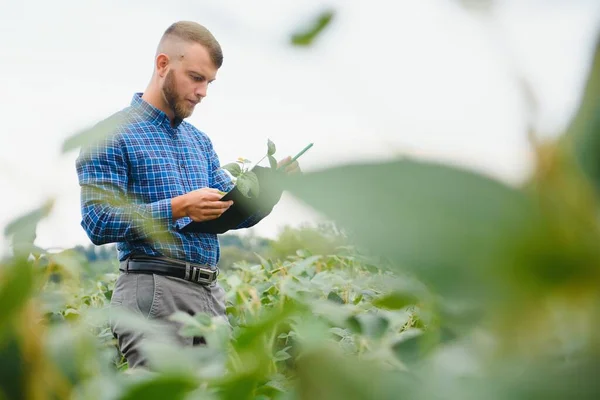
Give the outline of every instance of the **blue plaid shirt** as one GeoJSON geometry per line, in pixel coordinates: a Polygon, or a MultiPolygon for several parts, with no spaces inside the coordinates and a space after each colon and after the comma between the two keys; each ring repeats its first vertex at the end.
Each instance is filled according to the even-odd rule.
{"type": "MultiPolygon", "coordinates": [[[[143,100],[139,92],[133,96],[131,105],[113,116],[126,118],[115,133],[81,151],[76,164],[81,193],[82,226],[93,243],[97,245],[116,242],[120,261],[124,259],[133,252],[150,255],[162,255],[195,263],[216,266],[220,256],[219,242],[216,234],[179,232],[178,229],[193,221],[188,217],[172,220],[171,198],[205,187],[215,188],[226,192],[232,189],[233,183],[225,171],[221,170],[219,159],[208,136],[185,121],[173,128],[166,114],[143,100]]],[[[235,229],[251,227],[265,217],[266,213],[252,215],[235,229]]]]}

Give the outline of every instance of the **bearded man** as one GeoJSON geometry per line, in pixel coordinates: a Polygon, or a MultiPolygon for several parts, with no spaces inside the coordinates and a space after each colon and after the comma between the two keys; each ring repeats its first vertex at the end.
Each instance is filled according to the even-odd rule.
{"type": "MultiPolygon", "coordinates": [[[[187,20],[173,23],[164,33],[155,54],[153,74],[145,92],[134,94],[130,106],[115,114],[123,120],[115,131],[99,142],[82,149],[76,164],[81,193],[82,226],[93,244],[117,243],[120,271],[111,300],[111,309],[124,309],[163,323],[168,329],[164,332],[183,345],[199,345],[204,339],[180,336],[179,325],[169,320],[169,316],[178,311],[193,315],[200,312],[226,318],[224,290],[217,281],[220,250],[217,234],[181,229],[191,223],[217,219],[232,206],[233,201],[221,201],[222,194],[231,190],[234,183],[221,167],[219,159],[208,136],[185,120],[207,95],[208,85],[214,81],[223,61],[222,49],[213,35],[202,25],[187,20]]],[[[147,367],[147,359],[140,347],[145,334],[128,326],[123,319],[111,318],[111,329],[130,368],[147,367]]],[[[273,204],[248,216],[232,229],[248,228],[256,224],[271,212],[273,204]]],[[[299,166],[287,157],[278,163],[289,173],[299,172],[299,166]]]]}

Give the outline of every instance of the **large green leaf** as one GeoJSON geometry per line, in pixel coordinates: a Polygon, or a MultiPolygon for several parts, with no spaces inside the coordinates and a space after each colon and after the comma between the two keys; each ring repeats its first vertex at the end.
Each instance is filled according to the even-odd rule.
{"type": "Polygon", "coordinates": [[[426,162],[403,160],[387,163],[360,165],[345,165],[288,179],[286,187],[293,194],[344,227],[352,238],[375,254],[391,259],[398,267],[414,269],[422,279],[444,291],[452,291],[465,295],[469,292],[484,292],[481,279],[494,279],[489,273],[491,267],[514,262],[513,246],[534,227],[533,208],[523,193],[488,177],[462,169],[426,162]]]}
{"type": "Polygon", "coordinates": [[[63,153],[65,153],[78,148],[93,145],[105,139],[116,132],[123,124],[127,122],[127,116],[123,113],[116,113],[109,117],[88,128],[84,129],[68,138],[64,141],[62,149],[63,153]]]}
{"type": "Polygon", "coordinates": [[[16,332],[11,330],[9,336],[0,343],[0,400],[5,399],[12,399],[25,398],[25,377],[27,366],[16,332]]]}
{"type": "Polygon", "coordinates": [[[598,190],[600,190],[600,36],[596,45],[594,58],[589,70],[589,74],[581,102],[580,106],[569,128],[567,137],[572,138],[574,145],[575,155],[577,160],[586,174],[591,179],[598,190]]]}
{"type": "Polygon", "coordinates": [[[95,337],[91,335],[83,324],[61,324],[55,326],[46,334],[47,350],[48,355],[54,366],[69,383],[74,385],[78,384],[91,377],[96,370],[96,363],[99,357],[99,353],[96,346],[95,337]]]}
{"type": "Polygon", "coordinates": [[[384,369],[380,364],[374,363],[369,360],[343,356],[332,348],[323,348],[311,351],[304,355],[297,363],[298,384],[297,388],[302,399],[338,399],[355,400],[374,399],[378,400],[389,399],[416,398],[412,396],[410,381],[406,375],[384,369]]]}
{"type": "Polygon", "coordinates": [[[2,311],[0,314],[0,339],[4,335],[6,326],[10,324],[12,320],[18,313],[30,298],[34,289],[34,273],[33,266],[28,262],[24,260],[15,260],[14,264],[7,266],[2,266],[0,273],[0,308],[2,311]]]}

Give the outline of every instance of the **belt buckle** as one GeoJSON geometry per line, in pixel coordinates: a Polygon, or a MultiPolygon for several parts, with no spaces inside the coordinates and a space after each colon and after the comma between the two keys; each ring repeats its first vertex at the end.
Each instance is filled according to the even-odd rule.
{"type": "Polygon", "coordinates": [[[201,284],[211,284],[216,278],[219,272],[209,269],[196,266],[192,266],[189,262],[186,262],[186,267],[185,280],[201,284]]]}

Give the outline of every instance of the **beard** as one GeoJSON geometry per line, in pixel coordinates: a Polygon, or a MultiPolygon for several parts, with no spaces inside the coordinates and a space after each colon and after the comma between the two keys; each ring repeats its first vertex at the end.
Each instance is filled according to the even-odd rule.
{"type": "Polygon", "coordinates": [[[193,111],[193,107],[191,107],[185,99],[180,99],[179,93],[177,91],[175,78],[173,70],[170,70],[167,74],[162,91],[167,104],[174,114],[173,125],[176,125],[191,115],[193,111]]]}

